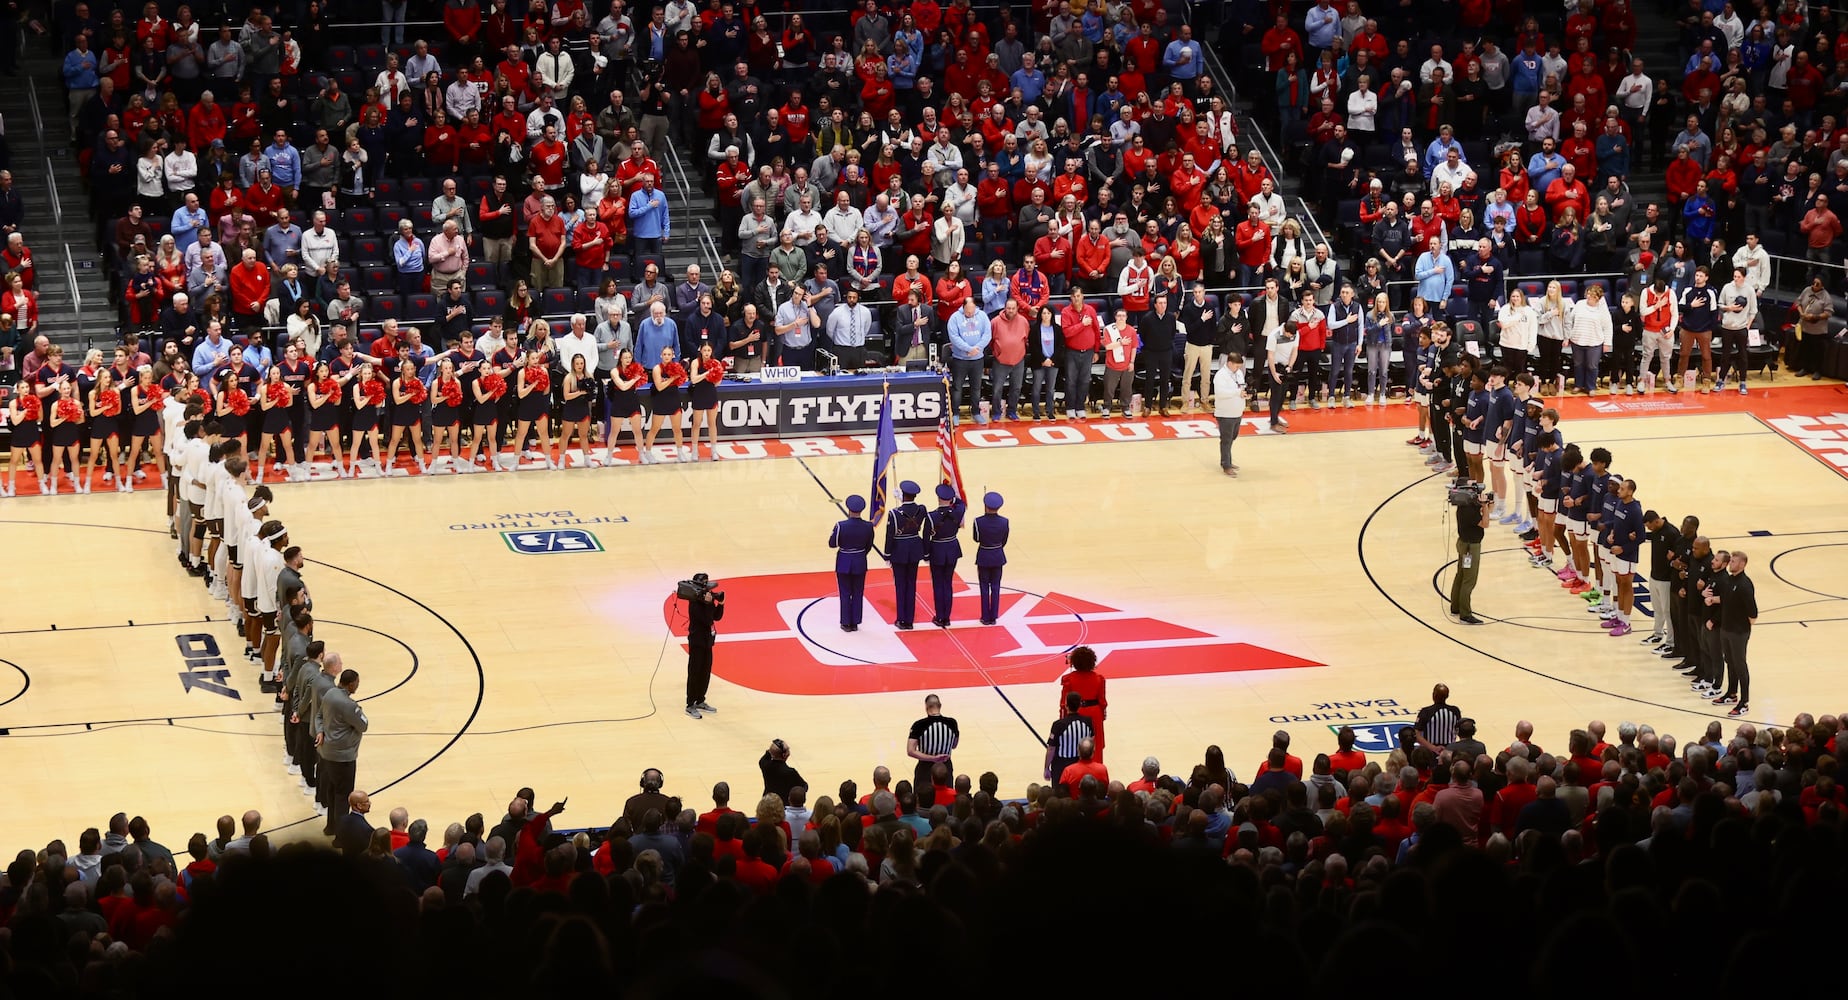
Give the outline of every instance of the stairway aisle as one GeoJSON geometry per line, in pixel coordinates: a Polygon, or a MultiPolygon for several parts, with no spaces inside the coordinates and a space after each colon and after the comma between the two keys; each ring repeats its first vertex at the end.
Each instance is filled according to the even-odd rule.
{"type": "Polygon", "coordinates": [[[702,281],[710,285],[717,281],[716,263],[707,252],[700,223],[704,222],[716,242],[719,236],[716,226],[717,213],[714,198],[705,191],[701,180],[705,167],[702,156],[683,149],[676,143],[671,143],[667,155],[677,156],[676,162],[687,182],[683,190],[679,185],[679,177],[670,169],[670,184],[674,189],[672,232],[663,247],[667,273],[662,276],[669,279],[682,277],[687,266],[698,265],[702,271],[702,281]]]}
{"type": "Polygon", "coordinates": [[[68,141],[68,115],[57,62],[46,49],[30,46],[18,77],[7,78],[0,87],[0,111],[10,149],[14,184],[26,204],[25,240],[33,255],[39,301],[40,333],[66,348],[73,363],[81,361],[83,349],[94,343],[104,347],[113,343],[116,311],[96,243],[87,195],[81,184],[76,158],[68,141]]]}

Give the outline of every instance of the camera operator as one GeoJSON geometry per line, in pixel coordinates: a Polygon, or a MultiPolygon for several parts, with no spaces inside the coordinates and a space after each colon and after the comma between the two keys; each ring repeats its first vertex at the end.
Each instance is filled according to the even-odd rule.
{"type": "Polygon", "coordinates": [[[713,649],[716,639],[715,623],[724,617],[725,593],[713,590],[707,574],[701,573],[679,586],[678,596],[688,602],[688,659],[685,713],[695,720],[702,718],[702,713],[716,714],[716,709],[706,701],[712,671],[713,649]]]}
{"type": "Polygon", "coordinates": [[[1482,544],[1489,521],[1489,512],[1493,504],[1493,495],[1477,489],[1458,489],[1451,492],[1449,501],[1455,508],[1457,535],[1456,547],[1458,558],[1450,594],[1450,613],[1465,625],[1479,625],[1484,623],[1472,614],[1471,595],[1477,582],[1482,544]]]}

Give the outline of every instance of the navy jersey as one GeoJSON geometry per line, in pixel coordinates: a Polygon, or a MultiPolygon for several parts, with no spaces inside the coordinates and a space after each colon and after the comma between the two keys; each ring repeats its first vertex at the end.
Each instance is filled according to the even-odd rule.
{"type": "MultiPolygon", "coordinates": [[[[1611,517],[1610,541],[1609,547],[1617,558],[1626,562],[1637,562],[1640,554],[1640,542],[1647,534],[1643,521],[1641,504],[1634,499],[1626,502],[1619,501],[1615,504],[1611,517]]],[[[1613,489],[1611,496],[1617,495],[1613,489]]]]}
{"type": "Polygon", "coordinates": [[[889,560],[896,563],[916,564],[925,558],[923,532],[929,511],[923,505],[915,502],[906,502],[892,509],[886,517],[885,551],[889,560]]]}
{"type": "Polygon", "coordinates": [[[1618,509],[1622,506],[1618,490],[1621,480],[1606,474],[1603,478],[1606,486],[1600,493],[1596,510],[1599,516],[1595,526],[1598,532],[1598,543],[1607,547],[1611,547],[1611,540],[1616,529],[1616,517],[1618,509]]]}
{"type": "Polygon", "coordinates": [[[1535,457],[1535,467],[1540,485],[1540,497],[1555,500],[1560,498],[1562,479],[1562,452],[1556,448],[1551,450],[1542,450],[1535,457]]]}
{"type": "Polygon", "coordinates": [[[1608,500],[1615,497],[1614,486],[1616,481],[1609,476],[1608,471],[1603,473],[1597,472],[1594,466],[1586,470],[1588,486],[1585,508],[1585,519],[1592,530],[1596,533],[1599,544],[1604,544],[1605,530],[1608,526],[1609,504],[1608,500]]]}
{"type": "Polygon", "coordinates": [[[1589,509],[1589,490],[1591,478],[1591,467],[1588,462],[1577,469],[1561,469],[1561,495],[1572,500],[1571,507],[1561,504],[1561,513],[1575,522],[1583,523],[1586,519],[1586,514],[1589,509]]]}
{"type": "Polygon", "coordinates": [[[1504,386],[1498,389],[1491,390],[1486,423],[1484,441],[1505,443],[1512,439],[1510,430],[1505,432],[1504,428],[1513,418],[1517,403],[1511,390],[1504,386]]]}
{"type": "Polygon", "coordinates": [[[1465,441],[1480,444],[1484,441],[1487,428],[1487,417],[1490,404],[1490,393],[1485,390],[1476,390],[1469,393],[1464,409],[1462,431],[1465,441]],[[1472,426],[1471,423],[1480,419],[1481,423],[1472,426]]]}

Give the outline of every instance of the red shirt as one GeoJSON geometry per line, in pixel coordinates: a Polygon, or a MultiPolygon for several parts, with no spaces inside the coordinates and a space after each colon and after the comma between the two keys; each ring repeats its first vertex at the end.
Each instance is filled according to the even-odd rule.
{"type": "Polygon", "coordinates": [[[531,155],[532,169],[541,177],[547,187],[557,187],[563,183],[563,176],[567,160],[566,148],[562,142],[555,140],[549,142],[542,140],[532,146],[531,155]]]}
{"type": "MultiPolygon", "coordinates": [[[[1286,753],[1283,770],[1301,779],[1303,775],[1303,765],[1300,758],[1286,753]]],[[[1268,758],[1258,765],[1257,776],[1261,776],[1269,771],[1268,758]]]]}
{"type": "Polygon", "coordinates": [[[696,832],[716,835],[716,826],[721,817],[725,815],[742,815],[738,811],[727,808],[717,808],[699,815],[696,822],[696,832]]]}
{"type": "Polygon", "coordinates": [[[564,240],[564,224],[562,216],[554,215],[548,220],[541,214],[530,220],[528,230],[540,253],[548,259],[557,255],[562,247],[564,240]]]}
{"type": "Polygon", "coordinates": [[[779,878],[778,870],[759,859],[746,859],[737,862],[733,878],[758,895],[768,894],[775,886],[779,878]]]}
{"type": "Polygon", "coordinates": [[[1107,768],[1100,762],[1094,759],[1090,761],[1076,761],[1066,767],[1059,777],[1058,781],[1076,793],[1085,776],[1095,776],[1101,789],[1108,788],[1109,780],[1107,768]]]}
{"type": "Polygon", "coordinates": [[[1063,337],[1068,349],[1074,351],[1094,351],[1098,348],[1101,325],[1096,311],[1089,303],[1077,308],[1067,305],[1060,311],[1060,321],[1063,337]]]}
{"type": "Polygon", "coordinates": [[[1354,771],[1365,768],[1366,762],[1366,754],[1356,750],[1344,751],[1338,751],[1330,755],[1331,771],[1354,771]]]}

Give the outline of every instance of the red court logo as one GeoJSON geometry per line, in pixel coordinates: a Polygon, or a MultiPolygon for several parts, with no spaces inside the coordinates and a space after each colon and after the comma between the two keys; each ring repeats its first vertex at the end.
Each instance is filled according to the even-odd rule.
{"type": "MultiPolygon", "coordinates": [[[[998,624],[984,627],[974,621],[977,596],[973,583],[958,582],[955,626],[946,631],[930,626],[928,567],[920,567],[917,629],[903,632],[892,627],[895,608],[891,574],[882,568],[867,575],[867,613],[859,632],[839,631],[836,586],[833,573],[804,573],[716,580],[728,599],[713,671],[724,680],[763,692],[799,695],[835,695],[1053,682],[1065,671],[1064,652],[1074,645],[1089,645],[1099,653],[1101,667],[1113,678],[1186,675],[1321,666],[1313,661],[1060,593],[1004,592],[998,624]]],[[[685,604],[671,598],[664,603],[664,616],[675,636],[685,637],[685,604]]]]}

